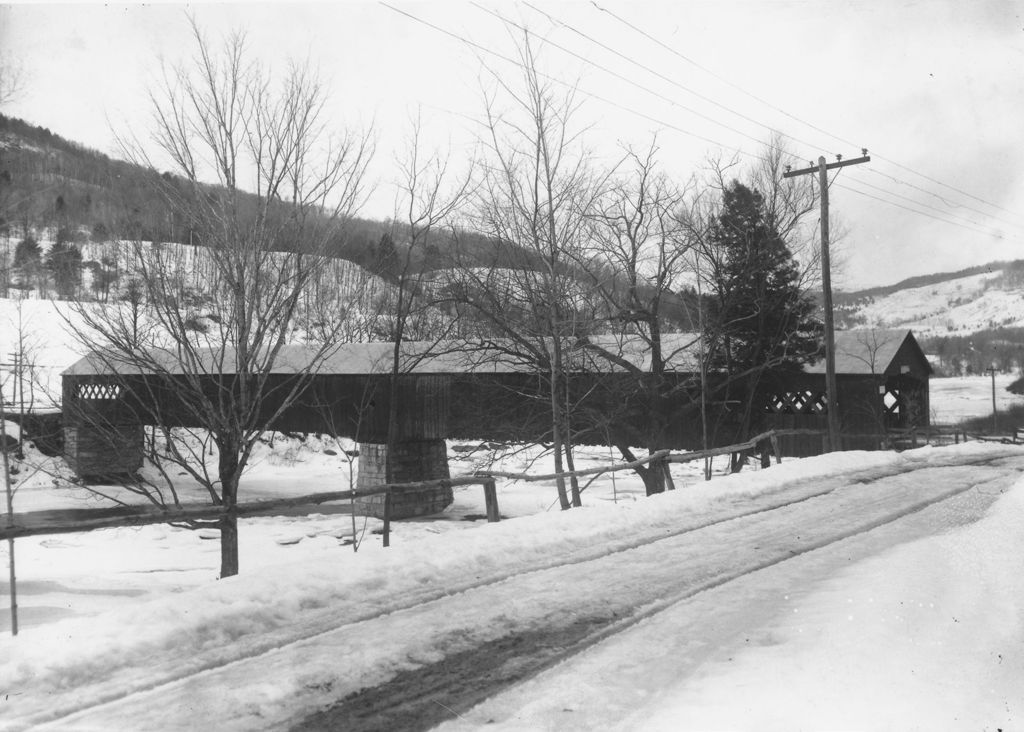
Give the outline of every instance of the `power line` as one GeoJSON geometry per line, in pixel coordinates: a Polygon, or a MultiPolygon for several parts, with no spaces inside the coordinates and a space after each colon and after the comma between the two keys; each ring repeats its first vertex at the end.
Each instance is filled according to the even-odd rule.
{"type": "MultiPolygon", "coordinates": [[[[853,179],[858,184],[864,186],[888,195],[951,217],[959,218],[975,226],[982,227],[986,226],[985,222],[978,221],[964,215],[947,211],[931,205],[875,185],[859,179],[853,179]]],[[[1012,226],[1018,226],[1014,224],[1009,224],[1012,226]]]]}
{"type": "Polygon", "coordinates": [[[936,193],[899,178],[887,174],[873,168],[868,171],[885,178],[887,178],[897,184],[907,186],[942,201],[948,208],[963,208],[1006,224],[1011,226],[1022,227],[1022,223],[1016,223],[1008,221],[989,212],[983,211],[963,203],[952,202],[936,193]]]}
{"type": "MultiPolygon", "coordinates": [[[[771,126],[691,89],[682,84],[596,39],[567,22],[534,5],[528,1],[524,1],[525,5],[536,12],[548,18],[551,22],[568,29],[597,46],[659,78],[693,95],[745,120],[769,130],[774,130],[771,126]]],[[[1004,220],[988,212],[980,210],[965,204],[953,203],[933,192],[909,182],[881,172],[871,169],[875,173],[899,184],[905,185],[940,200],[949,208],[965,208],[981,215],[995,219],[1013,227],[1020,227],[1020,224],[1004,220]]],[[[549,44],[595,67],[613,75],[643,90],[653,94],[675,105],[675,102],[667,99],[662,95],[656,93],[619,74],[589,60],[547,39],[549,44]]],[[[935,207],[861,181],[862,184],[916,204],[936,211],[940,213],[945,213],[940,209],[935,207]]],[[[798,118],[753,95],[749,95],[753,98],[800,122],[820,131],[826,134],[830,134],[798,118]]],[[[522,25],[510,21],[499,14],[481,6],[474,1],[475,6],[522,30],[527,31],[522,25]]],[[[705,115],[700,116],[733,131],[752,139],[750,136],[705,115]]],[[[789,139],[802,144],[813,146],[813,144],[789,134],[779,131],[780,134],[789,139]]],[[[985,225],[958,214],[950,213],[980,226],[985,225]]],[[[720,78],[687,57],[677,54],[681,57],[720,78]]],[[[620,20],[622,20],[609,11],[605,11],[620,20]]],[[[635,29],[635,27],[623,20],[626,24],[635,29]]],[[[833,135],[828,135],[836,139],[843,140],[833,135]]],[[[769,143],[770,148],[779,149],[769,143]]],[[[724,78],[720,80],[729,83],[724,78]]]]}
{"type": "MultiPolygon", "coordinates": [[[[813,148],[814,144],[780,131],[762,121],[749,116],[726,105],[708,96],[696,91],[657,71],[631,57],[616,50],[580,30],[568,23],[539,8],[527,1],[525,5],[548,18],[552,21],[570,30],[601,48],[663,80],[692,95],[740,118],[753,123],[770,131],[775,131],[787,138],[813,148]]],[[[716,120],[711,120],[720,125],[716,120]]],[[[585,58],[589,63],[594,64],[585,58]]]]}
{"type": "MultiPolygon", "coordinates": [[[[620,104],[612,100],[568,83],[538,70],[538,75],[552,82],[581,93],[591,98],[678,132],[724,149],[767,162],[766,158],[723,143],[659,119],[638,110],[620,104]]],[[[504,55],[460,35],[391,5],[383,0],[378,0],[379,4],[414,21],[419,23],[483,52],[522,69],[526,68],[522,62],[504,55]]]]}
{"type": "MultiPolygon", "coordinates": [[[[601,12],[605,13],[667,51],[749,97],[810,128],[831,138],[852,146],[857,147],[855,143],[815,125],[759,97],[664,43],[652,35],[592,0],[591,4],[601,12]]],[[[988,206],[1019,217],[1021,214],[989,201],[923,173],[889,158],[873,152],[875,157],[901,169],[988,206]]]]}
{"type": "MultiPolygon", "coordinates": [[[[751,122],[772,131],[772,126],[736,110],[694,90],[620,52],[577,28],[571,24],[534,5],[528,1],[524,1],[525,5],[536,12],[548,18],[551,22],[568,29],[597,46],[659,78],[691,94],[747,121],[751,122]]],[[[978,214],[998,220],[1010,226],[1018,227],[1022,225],[1004,220],[992,214],[964,204],[955,204],[933,192],[909,182],[881,172],[871,169],[876,174],[885,177],[894,182],[910,187],[935,198],[943,202],[948,208],[965,208],[978,214]]],[[[546,40],[549,44],[597,68],[607,72],[643,90],[665,99],[665,97],[650,90],[623,76],[589,60],[572,51],[568,50],[552,41],[546,40]]],[[[865,182],[860,180],[861,184],[941,213],[945,213],[941,209],[865,182]]],[[[796,117],[753,95],[748,95],[753,98],[800,122],[826,134],[828,133],[796,117]]],[[[499,14],[481,6],[474,1],[475,6],[522,30],[527,31],[523,26],[508,20],[499,14]]],[[[813,145],[807,141],[780,131],[778,132],[786,138],[805,145],[813,145]]],[[[701,113],[700,116],[735,132],[740,132],[701,113]]],[[[956,216],[979,226],[985,226],[980,222],[974,221],[968,217],[953,213],[948,215],[956,216]]],[[[676,54],[715,76],[719,77],[687,57],[676,54]]],[[[622,20],[609,11],[605,11],[620,20],[622,20]]],[[[622,21],[631,27],[636,28],[626,21],[622,21]]],[[[828,135],[836,139],[843,140],[833,135],[828,135]]],[[[769,143],[770,148],[779,149],[769,143]]],[[[741,132],[745,137],[751,137],[741,132]]],[[[666,100],[673,104],[673,100],[666,100]]],[[[720,79],[728,83],[726,79],[720,79]]]]}
{"type": "MultiPolygon", "coordinates": [[[[751,153],[680,127],[633,108],[625,106],[605,97],[564,81],[543,72],[537,71],[538,75],[552,82],[581,93],[588,97],[657,124],[662,127],[714,145],[724,150],[733,151],[740,155],[762,161],[768,162],[768,159],[763,156],[751,153]]],[[[495,51],[454,32],[391,5],[383,0],[378,0],[379,4],[397,13],[469,46],[521,69],[525,68],[524,64],[520,61],[495,51]]],[[[902,209],[940,222],[954,225],[991,236],[991,232],[969,225],[932,215],[926,212],[896,203],[890,200],[869,194],[860,190],[840,185],[839,187],[845,188],[866,197],[883,202],[902,209]]],[[[918,205],[938,211],[938,209],[889,191],[883,191],[889,195],[899,197],[918,205]]],[[[661,96],[655,92],[651,92],[637,83],[623,77],[619,74],[609,71],[616,76],[650,93],[661,96]]],[[[481,8],[504,21],[521,29],[522,27],[486,9],[481,8]]],[[[727,125],[711,120],[717,124],[730,129],[727,125]]],[[[987,216],[992,215],[979,211],[975,211],[987,216]]],[[[547,40],[546,42],[557,47],[562,48],[547,40]]],[[[681,106],[671,100],[667,100],[677,106],[681,106]]],[[[931,195],[936,195],[930,192],[919,189],[931,195]]],[[[494,71],[489,69],[490,73],[497,75],[494,71]]],[[[607,70],[595,64],[594,65],[603,70],[607,70]]],[[[914,187],[912,183],[905,184],[914,187]]],[[[772,146],[769,148],[778,149],[772,146]]],[[[863,184],[863,181],[857,181],[863,184]]]]}
{"type": "MultiPolygon", "coordinates": [[[[836,184],[837,187],[852,191],[862,196],[876,200],[901,209],[915,213],[940,222],[957,226],[979,233],[992,236],[993,232],[982,229],[969,225],[932,215],[926,212],[911,208],[895,202],[889,199],[880,197],[842,184],[836,184]]],[[[1011,237],[1015,241],[1024,241],[1018,237],[1011,237]]]]}
{"type": "MultiPolygon", "coordinates": [[[[749,139],[761,145],[763,141],[699,111],[680,103],[673,99],[649,88],[636,81],[591,60],[549,39],[543,39],[544,43],[551,46],[657,98],[712,123],[749,139]]],[[[528,28],[503,16],[498,12],[485,7],[474,1],[471,5],[526,33],[532,33],[528,28]]],[[[765,126],[749,117],[732,112],[760,126],[765,126]]],[[[652,73],[671,82],[671,80],[647,68],[652,73]]],[[[703,99],[707,99],[695,92],[690,92],[703,99]]],[[[675,84],[686,91],[691,91],[680,85],[675,84]]],[[[769,142],[768,147],[778,149],[769,142]]]]}
{"type": "Polygon", "coordinates": [[[595,1],[591,0],[591,4],[600,11],[609,15],[613,18],[667,51],[748,97],[816,131],[842,143],[854,147],[859,147],[859,145],[827,131],[781,108],[736,84],[707,67],[674,49],[652,35],[609,10],[601,6],[595,1]]]}

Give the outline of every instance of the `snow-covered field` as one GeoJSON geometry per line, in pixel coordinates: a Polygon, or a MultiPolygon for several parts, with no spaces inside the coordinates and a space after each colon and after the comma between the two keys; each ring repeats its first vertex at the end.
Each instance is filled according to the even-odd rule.
{"type": "MultiPolygon", "coordinates": [[[[723,462],[710,484],[698,479],[696,465],[676,466],[677,492],[646,500],[639,481],[627,473],[602,476],[586,488],[583,511],[558,512],[552,484],[499,484],[502,523],[486,525],[481,487],[457,488],[455,504],[441,517],[393,524],[392,549],[382,549],[378,521],[358,517],[354,527],[346,505],[325,506],[318,515],[248,518],[241,526],[241,576],[218,582],[219,547],[216,534],[159,526],[23,539],[16,542],[21,633],[13,639],[5,607],[10,585],[0,579],[0,729],[24,729],[52,718],[52,729],[186,729],[196,722],[183,699],[207,699],[221,681],[201,681],[220,667],[239,669],[225,717],[206,728],[273,729],[300,712],[288,703],[327,703],[344,685],[383,683],[398,671],[436,661],[457,644],[442,635],[424,639],[420,625],[399,620],[402,608],[574,559],[627,550],[639,536],[653,536],[800,490],[812,495],[816,485],[858,470],[898,471],[911,464],[955,467],[984,456],[1024,457],[1024,448],[973,444],[903,453],[845,453],[725,476],[723,462]],[[308,669],[268,653],[337,624],[394,611],[393,634],[358,636],[344,651],[341,670],[314,658],[318,640],[307,641],[308,669]],[[131,688],[135,702],[113,703],[131,688]],[[261,657],[267,676],[246,660],[261,657]],[[90,710],[79,717],[59,716],[80,708],[90,710]]],[[[1024,483],[1009,480],[995,488],[970,490],[975,500],[951,520],[867,532],[872,540],[841,558],[812,551],[676,603],[660,604],[646,619],[451,721],[453,728],[551,729],[1016,729],[1024,718],[1024,483]],[[695,651],[693,617],[723,617],[722,629],[695,651]]],[[[349,465],[338,445],[311,439],[261,447],[243,486],[245,500],[344,488],[350,484],[349,465]]],[[[991,412],[991,381],[983,376],[931,380],[932,419],[948,423],[991,412]]],[[[24,511],[101,505],[96,496],[76,487],[56,487],[50,474],[21,474],[14,508],[24,511]]],[[[39,364],[48,383],[77,357],[73,348],[49,336],[40,340],[39,364]]],[[[60,333],[59,303],[26,300],[21,314],[37,335],[60,333]]],[[[507,623],[527,627],[545,622],[529,595],[509,603],[507,623]]],[[[493,468],[514,471],[548,468],[529,452],[499,456],[493,468]]],[[[443,610],[431,622],[465,639],[474,616],[453,618],[443,610]]],[[[487,455],[452,451],[454,475],[481,468],[487,455]]],[[[926,480],[937,490],[955,478],[933,473],[896,486],[910,493],[926,480]]],[[[9,352],[14,319],[6,310],[0,314],[1,347],[9,352]]],[[[587,450],[578,461],[582,468],[614,459],[607,450],[587,450]]],[[[1012,376],[996,376],[999,408],[1022,399],[1004,391],[1012,376]]],[[[609,576],[604,583],[626,588],[621,576],[609,576]]],[[[572,601],[571,577],[560,591],[572,601]]],[[[1,544],[0,563],[7,564],[7,544],[1,544]]]]}
{"type": "Polygon", "coordinates": [[[1000,276],[999,272],[979,274],[926,286],[902,290],[880,297],[858,310],[865,319],[864,327],[885,328],[903,327],[912,329],[920,336],[967,332],[1003,326],[1024,326],[1024,297],[1019,288],[1004,289],[992,283],[1000,276]]]}
{"type": "MultiPolygon", "coordinates": [[[[983,375],[931,379],[929,384],[932,424],[955,424],[969,418],[990,416],[992,412],[992,380],[990,376],[983,375]]],[[[997,409],[1005,410],[1014,405],[1024,404],[1024,396],[1016,395],[1006,391],[1006,387],[1020,376],[1016,374],[995,374],[995,396],[997,409]]]]}

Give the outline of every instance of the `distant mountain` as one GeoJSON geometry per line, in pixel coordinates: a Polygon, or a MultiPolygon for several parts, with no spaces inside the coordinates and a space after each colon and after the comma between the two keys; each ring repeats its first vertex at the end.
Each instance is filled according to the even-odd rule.
{"type": "MultiPolygon", "coordinates": [[[[76,238],[116,238],[188,243],[188,227],[155,193],[154,179],[159,176],[172,183],[177,177],[119,160],[52,133],[49,129],[0,114],[0,234],[19,239],[30,233],[40,239],[56,238],[46,234],[67,226],[76,233],[76,238]]],[[[329,255],[359,264],[388,278],[387,267],[381,267],[381,250],[386,232],[389,236],[388,245],[401,253],[403,244],[402,228],[386,221],[357,218],[348,222],[343,236],[332,244],[329,255]]],[[[440,232],[413,258],[413,270],[424,271],[444,266],[456,245],[463,259],[492,267],[499,258],[497,247],[485,237],[460,231],[456,240],[447,232],[440,232]]]]}
{"type": "Polygon", "coordinates": [[[979,372],[994,364],[1003,371],[1024,366],[1024,259],[1010,262],[997,262],[953,272],[911,278],[895,285],[837,294],[834,298],[837,328],[912,328],[927,351],[937,356],[942,367],[951,372],[966,370],[979,372]]]}

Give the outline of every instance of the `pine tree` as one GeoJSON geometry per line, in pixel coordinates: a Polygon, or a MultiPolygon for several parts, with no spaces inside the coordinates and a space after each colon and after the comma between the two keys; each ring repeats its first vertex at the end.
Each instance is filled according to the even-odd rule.
{"type": "Polygon", "coordinates": [[[728,386],[726,401],[738,401],[745,406],[736,413],[734,426],[743,439],[749,435],[753,422],[752,403],[759,383],[766,373],[796,370],[819,355],[821,326],[813,317],[817,306],[802,287],[800,268],[785,240],[767,219],[763,196],[735,180],[724,192],[721,210],[713,224],[710,236],[716,260],[713,269],[714,303],[708,347],[711,368],[724,375],[728,386]]]}
{"type": "Polygon", "coordinates": [[[400,261],[398,252],[390,233],[386,232],[382,236],[376,248],[374,268],[374,272],[385,279],[392,280],[397,280],[400,267],[400,261]]]}
{"type": "Polygon", "coordinates": [[[27,236],[16,244],[15,253],[14,266],[24,268],[37,267],[41,259],[41,249],[37,241],[32,236],[27,236]]]}
{"type": "Polygon", "coordinates": [[[82,255],[79,249],[72,243],[64,241],[58,239],[47,254],[46,267],[51,271],[55,288],[60,299],[73,299],[76,295],[81,282],[82,255]]]}

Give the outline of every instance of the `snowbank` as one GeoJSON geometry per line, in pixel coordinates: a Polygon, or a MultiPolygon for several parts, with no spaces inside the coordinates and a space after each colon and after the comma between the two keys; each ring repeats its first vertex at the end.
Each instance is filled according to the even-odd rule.
{"type": "Polygon", "coordinates": [[[996,502],[984,519],[944,534],[904,545],[838,573],[762,634],[771,637],[771,645],[750,645],[705,669],[700,679],[682,684],[645,714],[644,730],[724,729],[792,731],[826,729],[890,730],[1016,729],[1024,716],[1024,479],[996,502]]]}
{"type": "MultiPolygon", "coordinates": [[[[536,515],[423,538],[382,551],[352,554],[339,551],[247,574],[85,618],[74,618],[32,628],[16,639],[0,638],[0,689],[33,688],[33,694],[57,693],[99,676],[124,675],[127,684],[140,669],[160,660],[171,660],[182,668],[198,669],[236,657],[247,656],[305,634],[327,619],[344,618],[351,621],[410,605],[419,600],[502,579],[512,573],[550,566],[569,557],[581,559],[632,546],[638,538],[700,525],[711,506],[724,516],[734,507],[737,513],[749,497],[785,491],[799,481],[804,491],[812,495],[816,480],[840,473],[922,463],[937,465],[1004,453],[1014,448],[973,443],[956,448],[924,449],[900,454],[850,452],[784,463],[765,471],[742,473],[640,501],[595,505],[584,510],[536,515]]],[[[123,551],[133,551],[129,541],[123,551]]]]}

